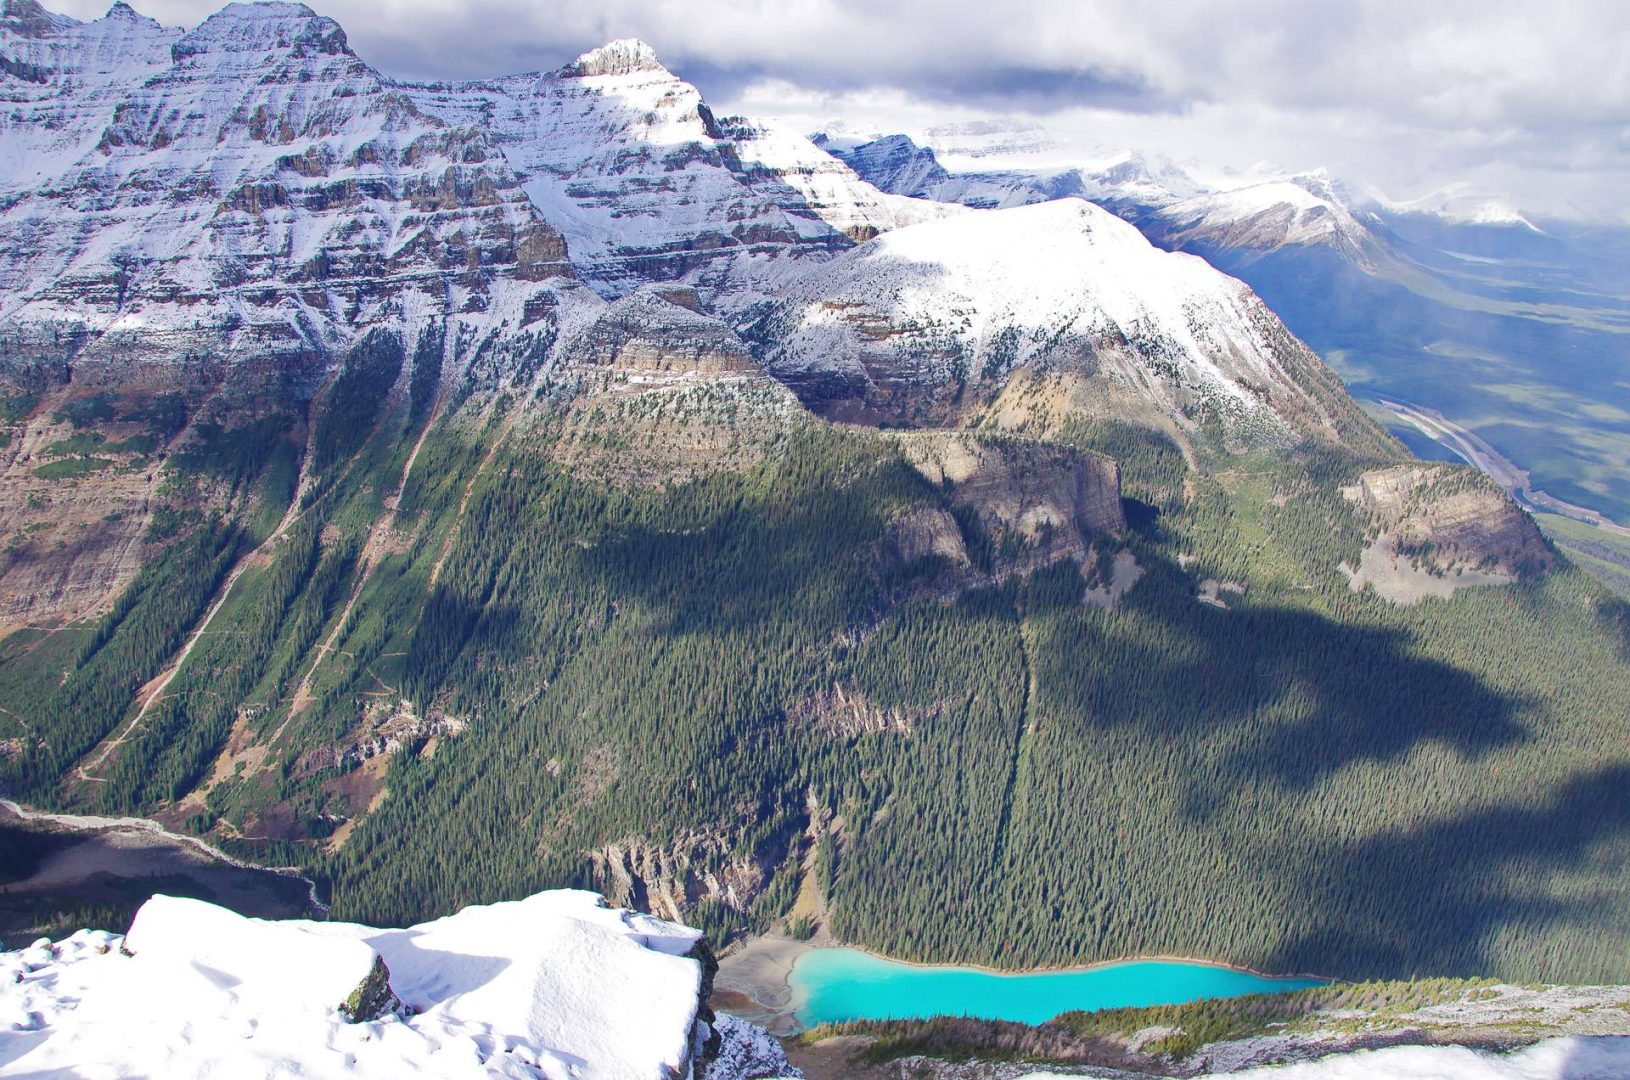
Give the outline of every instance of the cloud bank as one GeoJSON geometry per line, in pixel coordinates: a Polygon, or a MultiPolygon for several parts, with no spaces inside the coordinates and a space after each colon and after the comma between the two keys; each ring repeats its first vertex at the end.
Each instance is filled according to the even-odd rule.
{"type": "MultiPolygon", "coordinates": [[[[1018,0],[999,6],[972,0],[707,0],[318,0],[313,6],[344,24],[356,50],[383,71],[410,78],[462,78],[556,67],[585,49],[619,36],[649,40],[670,67],[697,84],[720,110],[776,115],[807,126],[841,118],[859,130],[891,131],[995,117],[1042,122],[1070,154],[1124,145],[1239,168],[1266,161],[1291,170],[1327,166],[1340,175],[1410,197],[1459,180],[1545,213],[1626,221],[1623,191],[1630,174],[1630,5],[1608,0],[1536,5],[1529,0],[1368,0],[1344,5],[1285,0],[1172,0],[1155,6],[1135,0],[1018,0]]],[[[169,24],[194,25],[218,5],[212,0],[136,0],[138,9],[169,24]]],[[[79,18],[99,15],[104,0],[47,0],[79,18]]]]}

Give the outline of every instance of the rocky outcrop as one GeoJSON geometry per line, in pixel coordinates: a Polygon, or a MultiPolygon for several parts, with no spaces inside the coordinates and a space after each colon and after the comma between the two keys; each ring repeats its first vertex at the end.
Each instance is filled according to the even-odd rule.
{"type": "Polygon", "coordinates": [[[635,837],[603,846],[588,853],[595,888],[615,904],[652,912],[657,916],[682,922],[699,902],[709,901],[739,913],[745,913],[769,882],[775,863],[737,853],[744,828],[740,825],[723,825],[690,831],[659,844],[635,837]]]}
{"type": "Polygon", "coordinates": [[[1547,569],[1553,561],[1551,550],[1531,517],[1483,474],[1464,466],[1416,463],[1368,471],[1342,493],[1360,508],[1391,538],[1396,550],[1444,573],[1463,568],[1497,571],[1518,577],[1547,569]]]}
{"type": "Polygon", "coordinates": [[[613,303],[560,347],[563,365],[573,368],[603,368],[644,378],[673,379],[691,375],[762,373],[742,340],[726,323],[701,313],[695,291],[681,286],[650,286],[613,303]]]}
{"type": "Polygon", "coordinates": [[[918,725],[930,721],[943,711],[940,707],[914,708],[886,708],[878,705],[859,689],[839,684],[797,702],[786,710],[786,719],[792,724],[810,728],[830,738],[853,739],[866,734],[888,733],[909,736],[918,725]]]}
{"type": "Polygon", "coordinates": [[[886,561],[890,567],[907,567],[929,558],[940,558],[954,571],[968,571],[972,565],[959,524],[949,511],[939,507],[917,507],[899,515],[889,523],[885,536],[886,561]]]}
{"type": "MultiPolygon", "coordinates": [[[[975,525],[992,551],[997,577],[1028,573],[1062,559],[1086,562],[1093,534],[1118,538],[1127,527],[1120,498],[1118,466],[1110,459],[1054,444],[945,431],[897,435],[903,453],[925,478],[944,491],[951,507],[975,525]]],[[[906,535],[915,549],[937,545],[955,562],[955,552],[942,530],[932,530],[926,520],[906,535]]]]}

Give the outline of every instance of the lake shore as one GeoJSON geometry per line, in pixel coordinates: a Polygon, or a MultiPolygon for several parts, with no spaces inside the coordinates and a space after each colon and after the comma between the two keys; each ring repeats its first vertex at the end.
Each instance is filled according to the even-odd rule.
{"type": "Polygon", "coordinates": [[[711,1000],[713,1007],[764,1027],[773,1034],[780,1036],[795,1034],[804,1028],[796,1016],[796,1004],[790,981],[792,969],[802,955],[820,946],[808,941],[773,934],[746,939],[720,959],[711,1000]]]}
{"type": "Polygon", "coordinates": [[[796,1014],[799,1004],[790,980],[793,969],[803,955],[819,949],[850,948],[891,964],[922,969],[954,969],[999,977],[1026,978],[1034,976],[1078,974],[1133,963],[1177,963],[1199,965],[1264,979],[1339,981],[1318,974],[1269,974],[1245,966],[1172,955],[1140,955],[1065,967],[1040,967],[1016,971],[999,969],[970,963],[940,964],[896,959],[823,937],[806,941],[775,934],[745,939],[722,957],[714,985],[713,1006],[785,1037],[805,1029],[796,1014]]]}

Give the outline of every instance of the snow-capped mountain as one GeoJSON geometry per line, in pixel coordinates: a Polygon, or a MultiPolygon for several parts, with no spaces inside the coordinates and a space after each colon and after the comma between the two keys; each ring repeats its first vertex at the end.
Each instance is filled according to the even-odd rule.
{"type": "Polygon", "coordinates": [[[1200,244],[1259,253],[1297,246],[1331,248],[1357,261],[1367,260],[1380,247],[1372,221],[1366,221],[1348,203],[1326,171],[1317,171],[1198,194],[1155,205],[1144,224],[1157,241],[1168,247],[1184,248],[1200,244]]]}
{"type": "Polygon", "coordinates": [[[1075,196],[1106,206],[1135,223],[1163,246],[1182,248],[1200,243],[1263,252],[1290,246],[1327,246],[1355,256],[1377,248],[1370,224],[1324,170],[1286,176],[1246,179],[1207,185],[1171,161],[1126,150],[1068,168],[1013,168],[988,170],[989,161],[977,161],[978,168],[954,171],[944,168],[934,150],[899,134],[864,140],[818,135],[813,141],[880,188],[900,194],[975,207],[1008,207],[1075,196]]]}
{"type": "Polygon", "coordinates": [[[564,233],[579,274],[603,294],[614,297],[648,280],[684,280],[699,284],[713,299],[723,299],[781,256],[825,256],[886,229],[946,213],[944,209],[886,195],[796,133],[736,117],[716,118],[695,87],[673,76],[642,41],[622,40],[589,52],[558,71],[479,83],[407,87],[414,100],[428,112],[490,130],[534,205],[564,233]]]}
{"type": "Polygon", "coordinates": [[[1117,153],[1071,167],[1029,168],[1016,164],[1006,169],[989,167],[1003,163],[992,154],[976,156],[970,169],[947,169],[932,146],[915,142],[909,135],[898,134],[865,138],[822,132],[811,137],[815,144],[851,166],[855,172],[887,192],[979,208],[1002,208],[1074,196],[1101,203],[1158,208],[1207,190],[1173,162],[1128,151],[1117,153]]]}
{"type": "Polygon", "coordinates": [[[32,78],[6,77],[15,120],[0,129],[0,156],[15,163],[0,190],[0,309],[13,349],[50,366],[70,360],[203,357],[231,362],[279,356],[296,371],[349,346],[371,327],[416,325],[431,317],[520,331],[530,297],[552,293],[572,275],[562,238],[533,205],[485,128],[457,126],[426,112],[352,52],[339,25],[298,4],[231,4],[188,33],[167,30],[120,7],[89,25],[46,15],[29,0],[13,0],[1,49],[30,59],[32,78]]]}
{"type": "MultiPolygon", "coordinates": [[[[950,175],[907,139],[854,148],[854,163],[919,198],[881,190],[804,136],[742,118],[720,118],[641,41],[617,40],[551,72],[460,84],[399,84],[352,52],[341,26],[297,3],[231,4],[188,33],[164,28],[122,7],[89,24],[47,14],[30,0],[12,0],[5,28],[6,88],[20,121],[0,130],[0,148],[15,162],[0,194],[0,310],[15,352],[49,366],[118,357],[266,361],[312,388],[335,358],[382,330],[399,353],[418,355],[421,337],[457,370],[482,358],[484,377],[501,380],[541,370],[565,356],[554,347],[614,299],[655,281],[691,286],[700,309],[763,333],[766,304],[843,295],[877,267],[916,259],[915,292],[923,314],[969,303],[996,306],[983,316],[1032,340],[988,368],[981,329],[958,330],[993,392],[1008,372],[1044,354],[1038,334],[1068,331],[1073,348],[1166,354],[1249,357],[1243,368],[1178,389],[1128,377],[1117,394],[1153,394],[1153,415],[1215,409],[1260,433],[1299,430],[1300,421],[1278,418],[1268,338],[1290,338],[1239,284],[1193,267],[1166,280],[1142,267],[1160,254],[1107,220],[1086,223],[1078,211],[974,218],[966,207],[1012,206],[1077,194],[1101,200],[1157,190],[1176,208],[1192,183],[1171,165],[1127,156],[1056,174],[950,175]],[[965,240],[983,261],[1069,288],[1043,288],[1011,314],[988,281],[962,280],[965,240]],[[925,248],[909,237],[833,261],[869,238],[922,223],[925,248]],[[1226,292],[1231,317],[1206,316],[1226,292]]],[[[801,335],[777,343],[776,370],[806,389],[812,367],[859,377],[847,360],[816,357],[801,335]]],[[[962,131],[982,147],[1013,132],[962,131]]],[[[956,365],[925,360],[941,388],[956,365]]],[[[1317,210],[1298,204],[1296,226],[1306,232],[1317,210]]],[[[1184,227],[1216,224],[1202,213],[1184,227]]]]}
{"type": "Polygon", "coordinates": [[[1209,429],[1231,442],[1272,443],[1350,433],[1352,408],[1317,357],[1293,338],[1248,288],[1197,258],[1158,250],[1131,225],[1081,199],[1062,199],[1019,208],[985,211],[899,230],[827,263],[801,280],[750,335],[764,343],[767,367],[828,413],[910,423],[958,423],[989,410],[1002,423],[1020,422],[1020,402],[1105,418],[1133,418],[1189,437],[1209,429]],[[1059,395],[1030,395],[1023,388],[1033,378],[1063,379],[1059,395]]]}
{"type": "Polygon", "coordinates": [[[594,300],[569,283],[578,274],[610,297],[650,280],[690,280],[723,308],[754,296],[754,283],[782,257],[825,256],[896,225],[955,212],[951,208],[883,194],[798,135],[737,118],[720,120],[640,42],[616,41],[552,73],[461,85],[399,85],[353,53],[340,26],[297,3],[231,4],[190,32],[165,28],[121,5],[89,24],[47,13],[31,0],[10,0],[0,42],[11,119],[0,134],[0,309],[19,351],[41,342],[36,358],[47,365],[111,354],[235,357],[278,352],[297,367],[346,349],[371,327],[405,334],[408,348],[427,319],[464,328],[443,338],[466,360],[491,339],[546,338],[558,311],[594,300]]]}
{"type": "Polygon", "coordinates": [[[1513,204],[1500,196],[1477,190],[1467,183],[1455,183],[1411,200],[1394,200],[1375,190],[1367,194],[1379,208],[1392,213],[1429,215],[1448,225],[1509,226],[1540,232],[1539,228],[1513,204]]]}

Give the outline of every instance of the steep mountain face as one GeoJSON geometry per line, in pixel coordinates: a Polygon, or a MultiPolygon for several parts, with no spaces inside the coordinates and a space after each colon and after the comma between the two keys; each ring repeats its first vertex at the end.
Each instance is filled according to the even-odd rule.
{"type": "Polygon", "coordinates": [[[33,0],[8,0],[0,12],[0,72],[4,72],[3,99],[10,113],[3,136],[7,150],[3,164],[5,190],[16,192],[50,178],[65,164],[82,158],[99,141],[113,106],[130,85],[138,84],[171,64],[171,47],[182,31],[161,26],[122,3],[113,4],[106,17],[87,24],[47,12],[33,0]]]}
{"type": "MultiPolygon", "coordinates": [[[[0,570],[9,618],[85,614],[104,606],[159,549],[147,541],[162,479],[154,465],[171,452],[207,456],[210,440],[253,426],[266,460],[311,438],[310,403],[348,372],[335,403],[354,415],[329,427],[333,453],[304,455],[308,471],[344,456],[357,423],[375,418],[386,396],[414,396],[422,420],[445,370],[490,379],[526,378],[547,356],[558,310],[600,302],[572,281],[563,238],[538,212],[486,132],[431,117],[354,55],[339,25],[295,4],[230,5],[189,33],[166,30],[121,6],[88,25],[45,14],[25,0],[9,6],[3,50],[26,67],[3,78],[14,111],[0,142],[11,171],[0,180],[0,328],[9,419],[18,422],[5,463],[11,498],[0,511],[15,539],[0,570]]],[[[249,497],[241,468],[227,484],[214,468],[202,479],[188,512],[218,512],[249,497]]]]}
{"type": "MultiPolygon", "coordinates": [[[[351,52],[338,25],[297,4],[232,5],[169,44],[170,63],[131,84],[123,68],[97,90],[80,93],[78,122],[66,130],[54,176],[12,176],[0,230],[6,254],[0,280],[10,283],[6,320],[20,345],[38,341],[41,362],[88,361],[117,349],[173,360],[191,352],[282,354],[299,366],[301,354],[330,353],[408,309],[444,316],[491,308],[509,285],[569,276],[562,239],[538,214],[486,134],[425,115],[351,52]],[[94,145],[80,132],[98,127],[94,145]]],[[[147,63],[169,32],[117,10],[91,27],[61,26],[62,49],[95,54],[95,45],[123,29],[147,63]]],[[[47,98],[6,128],[8,158],[34,148],[9,144],[10,132],[30,141],[52,126],[47,98]]]]}
{"type": "MultiPolygon", "coordinates": [[[[949,492],[951,509],[971,518],[977,537],[996,549],[990,572],[998,579],[1024,575],[1067,558],[1081,565],[1092,559],[1094,538],[1120,538],[1126,529],[1117,468],[1111,459],[1045,443],[984,439],[964,433],[930,432],[901,435],[903,454],[930,483],[949,492]]],[[[895,533],[896,543],[912,543],[909,553],[948,555],[953,562],[969,563],[966,553],[958,558],[955,547],[945,548],[936,529],[926,543],[915,531],[932,523],[920,517],[895,533]]],[[[955,541],[966,551],[964,540],[955,541]]]]}
{"type": "Polygon", "coordinates": [[[1061,376],[1069,382],[1075,410],[1091,418],[1133,420],[1192,439],[1212,435],[1233,446],[1286,444],[1302,438],[1347,439],[1366,427],[1317,358],[1297,342],[1246,288],[1194,258],[1162,252],[1122,220],[1082,200],[1062,200],[1021,208],[983,212],[893,232],[806,275],[750,333],[761,343],[768,368],[826,415],[920,425],[974,423],[986,410],[1007,411],[1001,397],[1016,373],[1061,376]]]}
{"type": "Polygon", "coordinates": [[[939,164],[932,150],[915,144],[907,135],[893,135],[858,143],[820,133],[811,138],[812,143],[848,164],[861,176],[881,190],[911,197],[934,198],[939,185],[950,179],[951,174],[939,164]]]}
{"type": "Polygon", "coordinates": [[[555,73],[519,76],[494,82],[405,88],[425,110],[490,129],[534,204],[564,231],[580,275],[606,296],[618,295],[648,280],[684,280],[702,287],[711,303],[732,304],[782,257],[825,256],[901,223],[945,214],[944,210],[883,194],[798,135],[736,117],[716,118],[696,89],[665,70],[647,44],[625,39],[590,52],[555,73]]]}

